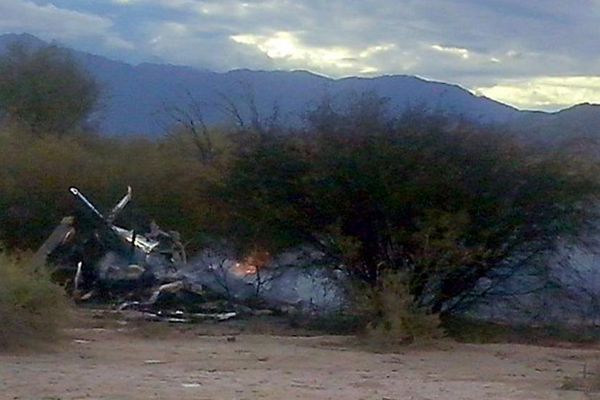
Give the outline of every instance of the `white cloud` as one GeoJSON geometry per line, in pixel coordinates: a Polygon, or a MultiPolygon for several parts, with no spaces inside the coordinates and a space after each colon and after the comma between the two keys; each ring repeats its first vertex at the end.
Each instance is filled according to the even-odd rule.
{"type": "Polygon", "coordinates": [[[549,110],[557,110],[571,105],[585,102],[600,103],[600,76],[566,76],[562,77],[541,77],[528,80],[521,80],[511,81],[487,87],[480,87],[473,89],[476,94],[483,95],[515,106],[519,108],[529,109],[529,108],[549,110]]]}
{"type": "Polygon", "coordinates": [[[469,59],[470,57],[470,51],[464,48],[448,46],[444,46],[437,44],[433,44],[435,45],[431,45],[431,48],[439,52],[445,53],[465,59],[469,59]]]}
{"type": "Polygon", "coordinates": [[[167,8],[180,8],[185,6],[189,6],[194,4],[194,0],[109,0],[113,3],[119,5],[124,5],[126,6],[138,4],[149,5],[156,5],[167,8]]]}
{"type": "Polygon", "coordinates": [[[395,44],[392,43],[388,44],[371,46],[364,50],[359,53],[359,57],[364,58],[368,58],[378,53],[385,52],[393,50],[396,46],[395,44]]]}
{"type": "Polygon", "coordinates": [[[360,49],[343,46],[315,46],[306,44],[300,39],[297,33],[281,31],[268,36],[252,34],[241,34],[229,36],[236,43],[254,47],[272,59],[281,60],[290,65],[299,65],[303,68],[309,68],[318,72],[336,75],[358,72],[365,74],[371,74],[377,72],[378,68],[370,63],[371,57],[376,54],[392,50],[395,46],[391,44],[375,45],[360,49]]]}
{"type": "Polygon", "coordinates": [[[22,31],[38,35],[44,39],[49,40],[55,39],[69,41],[85,38],[94,38],[108,47],[114,47],[124,49],[130,49],[134,47],[132,43],[121,38],[116,34],[112,32],[113,23],[110,19],[92,14],[57,7],[51,3],[40,5],[30,1],[21,0],[0,1],[0,31],[10,32],[15,31],[22,31]]]}

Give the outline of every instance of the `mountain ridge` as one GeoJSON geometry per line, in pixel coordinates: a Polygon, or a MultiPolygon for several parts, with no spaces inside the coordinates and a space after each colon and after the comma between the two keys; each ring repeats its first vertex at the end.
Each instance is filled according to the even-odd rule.
{"type": "MultiPolygon", "coordinates": [[[[166,109],[189,109],[191,103],[202,106],[202,116],[208,124],[224,122],[230,117],[224,109],[224,100],[236,106],[244,117],[249,117],[248,100],[252,101],[260,115],[267,116],[277,108],[285,124],[298,124],[302,113],[326,96],[342,99],[369,91],[388,98],[393,109],[400,112],[410,107],[419,106],[453,115],[459,115],[474,122],[500,124],[516,135],[553,143],[575,137],[600,137],[600,106],[587,103],[580,104],[555,112],[521,110],[484,96],[478,96],[456,84],[434,81],[411,75],[389,74],[373,77],[345,77],[336,79],[304,70],[283,71],[252,70],[243,68],[222,72],[217,72],[188,66],[145,62],[135,65],[101,56],[64,47],[101,83],[106,95],[98,128],[100,132],[116,135],[138,134],[157,135],[164,131],[166,109]]],[[[0,35],[0,54],[12,43],[22,43],[28,46],[44,46],[50,44],[28,33],[0,35]]]]}

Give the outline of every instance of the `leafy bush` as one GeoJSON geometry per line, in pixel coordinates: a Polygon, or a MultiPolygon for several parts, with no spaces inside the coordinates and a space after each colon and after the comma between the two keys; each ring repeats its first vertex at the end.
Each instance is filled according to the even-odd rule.
{"type": "Polygon", "coordinates": [[[91,77],[76,61],[67,50],[54,46],[48,46],[39,48],[13,44],[0,58],[0,113],[6,114],[10,121],[36,134],[49,133],[61,135],[81,126],[96,107],[99,97],[99,86],[91,77]]]}
{"type": "Polygon", "coordinates": [[[134,191],[133,201],[117,222],[143,233],[152,218],[164,228],[179,230],[186,241],[192,240],[189,250],[199,247],[203,236],[229,239],[241,252],[262,251],[273,253],[290,246],[309,243],[322,249],[353,278],[376,288],[388,272],[400,272],[415,304],[433,314],[448,314],[469,304],[471,291],[483,277],[491,279],[497,267],[532,265],[538,256],[554,249],[558,240],[575,239],[596,220],[598,208],[589,206],[599,192],[596,163],[525,147],[491,129],[416,112],[395,117],[387,108],[386,101],[367,95],[352,100],[347,108],[338,109],[322,104],[307,116],[308,126],[301,132],[276,131],[211,132],[210,157],[204,157],[194,145],[194,136],[185,130],[157,140],[137,138],[106,138],[90,135],[72,135],[67,137],[27,135],[14,131],[0,132],[0,239],[11,248],[36,248],[63,216],[77,213],[82,221],[86,214],[66,189],[76,185],[102,209],[107,209],[131,185],[134,191]]]}
{"type": "Polygon", "coordinates": [[[27,346],[34,344],[51,342],[59,338],[61,329],[69,318],[69,310],[64,291],[60,286],[53,284],[45,273],[35,270],[24,262],[9,257],[4,254],[0,254],[0,322],[0,350],[4,349],[27,346]]]}
{"type": "Polygon", "coordinates": [[[575,239],[597,219],[597,208],[590,206],[599,192],[599,183],[591,169],[559,153],[549,154],[517,144],[508,137],[487,129],[459,121],[419,114],[409,114],[393,119],[382,109],[386,104],[361,97],[356,104],[341,112],[329,109],[315,117],[313,125],[300,135],[280,136],[263,134],[245,137],[232,157],[227,176],[223,179],[218,204],[224,209],[225,233],[244,249],[258,246],[273,251],[293,244],[310,242],[335,255],[351,276],[376,287],[386,270],[405,273],[409,292],[417,304],[434,313],[449,313],[467,305],[473,299],[469,295],[482,278],[492,278],[494,270],[501,266],[517,269],[525,264],[534,265],[537,257],[556,248],[557,239],[575,239]]]}
{"type": "Polygon", "coordinates": [[[400,344],[426,341],[441,338],[443,334],[439,315],[430,313],[427,309],[417,306],[409,290],[407,278],[402,274],[395,271],[384,274],[375,287],[364,286],[358,290],[355,299],[356,312],[366,323],[365,335],[374,343],[381,344],[400,344]]]}
{"type": "Polygon", "coordinates": [[[147,229],[151,218],[163,227],[179,230],[185,239],[193,238],[209,223],[204,223],[210,210],[202,196],[202,183],[213,172],[201,164],[183,148],[166,140],[158,141],[136,138],[121,139],[84,135],[62,137],[50,136],[35,137],[13,130],[5,129],[0,135],[0,240],[10,249],[32,249],[40,245],[64,215],[75,215],[78,220],[84,220],[89,214],[69,192],[68,187],[76,186],[92,200],[101,211],[111,208],[124,193],[130,184],[133,188],[133,201],[117,222],[141,232],[147,229]]]}

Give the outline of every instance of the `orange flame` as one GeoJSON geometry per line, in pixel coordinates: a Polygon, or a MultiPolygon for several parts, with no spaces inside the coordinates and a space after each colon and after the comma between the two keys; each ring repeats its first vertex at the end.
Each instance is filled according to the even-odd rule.
{"type": "Polygon", "coordinates": [[[236,275],[242,277],[250,275],[255,275],[271,261],[272,258],[269,252],[263,251],[254,251],[249,255],[241,262],[236,263],[232,271],[236,275]]]}

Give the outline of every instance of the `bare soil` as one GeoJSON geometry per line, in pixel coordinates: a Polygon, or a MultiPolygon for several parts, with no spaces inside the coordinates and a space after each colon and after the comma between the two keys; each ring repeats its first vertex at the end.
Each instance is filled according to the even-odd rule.
{"type": "Polygon", "coordinates": [[[560,389],[565,379],[582,373],[583,368],[600,360],[599,348],[540,347],[510,344],[483,345],[446,343],[425,347],[406,347],[392,353],[376,353],[363,347],[351,336],[292,336],[299,333],[275,322],[236,321],[189,326],[107,319],[97,313],[94,318],[80,318],[79,328],[69,330],[65,342],[53,350],[41,352],[28,351],[0,355],[0,399],[90,400],[202,399],[323,399],[432,400],[437,399],[514,400],[589,399],[590,394],[560,389]]]}

